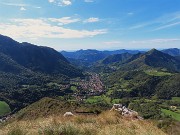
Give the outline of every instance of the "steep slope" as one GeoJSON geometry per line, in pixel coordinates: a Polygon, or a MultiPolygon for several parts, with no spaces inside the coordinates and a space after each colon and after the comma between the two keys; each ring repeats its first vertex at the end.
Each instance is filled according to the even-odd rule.
{"type": "Polygon", "coordinates": [[[159,69],[166,70],[174,72],[176,71],[180,71],[180,61],[179,61],[174,57],[167,54],[161,52],[155,49],[153,49],[149,51],[142,55],[141,55],[136,59],[123,65],[122,68],[122,69],[131,70],[138,70],[151,69],[156,68],[154,69],[159,69]]]}
{"type": "Polygon", "coordinates": [[[172,56],[180,56],[180,49],[176,48],[172,48],[168,49],[162,50],[163,53],[166,53],[172,56]]]}
{"type": "Polygon", "coordinates": [[[37,72],[35,71],[40,72],[48,74],[61,74],[66,75],[72,77],[79,76],[81,75],[81,71],[80,71],[74,67],[58,52],[51,48],[45,47],[41,47],[37,46],[27,43],[19,43],[8,37],[1,35],[0,36],[0,52],[7,56],[14,61],[20,65],[31,70],[37,72]]]}
{"type": "Polygon", "coordinates": [[[13,73],[17,74],[22,73],[29,72],[31,71],[27,69],[20,65],[16,62],[6,55],[2,53],[0,53],[0,71],[8,73],[13,73]]]}

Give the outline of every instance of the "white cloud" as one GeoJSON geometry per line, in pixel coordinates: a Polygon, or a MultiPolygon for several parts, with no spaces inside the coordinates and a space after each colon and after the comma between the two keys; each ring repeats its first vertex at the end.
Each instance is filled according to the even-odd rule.
{"type": "Polygon", "coordinates": [[[33,7],[39,9],[42,7],[39,6],[35,6],[37,7],[33,7]]]}
{"type": "Polygon", "coordinates": [[[89,2],[94,2],[94,0],[84,0],[84,2],[91,3],[89,2]]]}
{"type": "Polygon", "coordinates": [[[155,31],[164,29],[175,26],[180,25],[180,21],[178,22],[176,22],[165,25],[159,27],[151,31],[155,31]]]}
{"type": "Polygon", "coordinates": [[[20,8],[21,11],[25,11],[27,9],[23,7],[20,8]]]}
{"type": "Polygon", "coordinates": [[[98,18],[90,17],[92,18],[89,18],[83,22],[87,23],[91,23],[98,22],[101,20],[98,18]]]}
{"type": "Polygon", "coordinates": [[[14,6],[19,7],[23,7],[30,6],[26,4],[22,4],[12,3],[8,3],[2,2],[1,4],[8,6],[14,6]]]}
{"type": "Polygon", "coordinates": [[[135,14],[133,12],[130,12],[126,14],[130,16],[133,15],[135,14]]]}
{"type": "Polygon", "coordinates": [[[50,20],[50,21],[59,23],[59,25],[63,25],[73,23],[80,21],[80,19],[76,18],[75,19],[71,17],[64,17],[60,18],[51,18],[47,19],[50,20]]]}
{"type": "Polygon", "coordinates": [[[48,19],[12,19],[11,22],[7,23],[0,23],[0,32],[1,34],[9,36],[13,38],[27,38],[31,39],[42,38],[65,38],[63,39],[70,38],[78,38],[93,37],[97,35],[99,35],[107,33],[107,31],[106,29],[102,29],[88,30],[82,29],[84,30],[78,30],[51,25],[52,24],[47,23],[48,19]]]}
{"type": "Polygon", "coordinates": [[[150,31],[155,31],[164,29],[172,27],[179,25],[180,25],[180,12],[176,12],[174,13],[166,14],[162,16],[160,16],[160,17],[148,22],[146,22],[139,24],[133,26],[128,29],[137,29],[151,26],[155,28],[154,29],[150,31]]]}
{"type": "Polygon", "coordinates": [[[51,3],[53,3],[59,6],[67,6],[72,5],[72,0],[47,0],[51,3]]]}
{"type": "Polygon", "coordinates": [[[56,0],[47,0],[51,3],[52,3],[56,0]]]}
{"type": "Polygon", "coordinates": [[[62,5],[63,5],[67,6],[72,4],[71,0],[62,0],[62,5]]]}
{"type": "Polygon", "coordinates": [[[7,3],[3,2],[1,3],[0,4],[2,4],[8,6],[20,7],[20,11],[21,9],[24,10],[25,8],[26,7],[30,7],[40,9],[42,7],[30,5],[26,4],[14,3],[7,3]]]}
{"type": "Polygon", "coordinates": [[[143,24],[139,24],[132,26],[129,28],[130,30],[142,28],[150,25],[150,23],[141,23],[143,24]]]}

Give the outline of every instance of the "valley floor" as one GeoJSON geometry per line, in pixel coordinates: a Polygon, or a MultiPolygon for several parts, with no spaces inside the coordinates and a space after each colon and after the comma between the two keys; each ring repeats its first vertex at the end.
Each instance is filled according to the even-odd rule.
{"type": "Polygon", "coordinates": [[[69,117],[57,116],[53,116],[46,118],[40,118],[35,120],[19,121],[15,121],[6,125],[0,127],[0,135],[167,135],[151,123],[152,122],[142,120],[138,120],[126,119],[124,118],[120,115],[115,112],[106,111],[108,112],[104,112],[98,116],[77,116],[69,117]]]}

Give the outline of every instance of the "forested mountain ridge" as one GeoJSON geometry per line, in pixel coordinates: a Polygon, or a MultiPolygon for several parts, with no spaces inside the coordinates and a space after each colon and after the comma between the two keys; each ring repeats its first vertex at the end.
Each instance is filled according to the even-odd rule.
{"type": "Polygon", "coordinates": [[[166,53],[172,56],[180,56],[180,49],[176,48],[171,48],[169,49],[165,49],[161,51],[165,53],[166,53]]]}
{"type": "Polygon", "coordinates": [[[122,65],[121,69],[132,70],[138,70],[151,69],[155,68],[156,69],[161,69],[171,71],[173,72],[180,71],[180,61],[178,60],[174,57],[167,54],[163,53],[162,52],[155,49],[153,49],[151,50],[131,61],[126,63],[127,64],[122,65]]]}
{"type": "Polygon", "coordinates": [[[58,52],[51,48],[38,46],[27,43],[20,43],[6,36],[0,35],[0,101],[4,101],[9,104],[12,110],[17,110],[30,104],[46,96],[51,97],[62,95],[66,95],[66,91],[60,91],[62,85],[69,85],[69,78],[79,77],[83,77],[82,71],[71,64],[69,62],[65,57],[58,52]],[[52,84],[56,83],[56,87],[52,84]]]}
{"type": "Polygon", "coordinates": [[[58,52],[51,48],[46,47],[42,47],[34,45],[27,43],[19,43],[8,37],[1,35],[0,36],[0,53],[10,58],[8,59],[15,62],[20,65],[18,66],[24,66],[22,67],[27,68],[35,72],[39,72],[47,74],[61,74],[66,75],[72,77],[74,77],[82,75],[80,70],[77,69],[70,64],[65,57],[58,52]]]}
{"type": "Polygon", "coordinates": [[[109,65],[107,64],[112,64],[117,62],[121,63],[125,62],[125,61],[133,56],[133,54],[128,53],[124,53],[122,54],[117,54],[111,55],[107,57],[101,61],[100,60],[100,64],[109,65]]]}

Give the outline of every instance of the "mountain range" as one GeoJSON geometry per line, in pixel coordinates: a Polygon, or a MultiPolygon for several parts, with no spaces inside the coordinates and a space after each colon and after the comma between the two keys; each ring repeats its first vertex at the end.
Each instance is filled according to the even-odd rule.
{"type": "MultiPolygon", "coordinates": [[[[141,54],[145,53],[148,51],[134,50],[125,50],[125,49],[110,51],[102,51],[89,49],[87,50],[80,50],[72,52],[62,51],[61,52],[63,56],[67,58],[70,62],[77,66],[82,67],[86,66],[84,67],[90,66],[97,62],[101,61],[103,63],[104,61],[107,65],[108,61],[109,61],[108,59],[114,59],[111,61],[116,60],[113,62],[118,61],[118,57],[121,57],[122,56],[118,54],[123,54],[127,53],[131,55],[134,55],[132,58],[132,59],[136,57],[138,55],[141,54]],[[105,61],[107,60],[107,63],[105,61]],[[136,56],[135,54],[137,54],[136,56]],[[117,54],[119,55],[116,55],[117,54]]],[[[179,59],[180,55],[180,49],[175,48],[171,48],[169,49],[159,50],[162,52],[170,55],[179,59]]]]}
{"type": "Polygon", "coordinates": [[[112,51],[102,51],[89,49],[87,50],[80,50],[73,52],[61,51],[62,55],[63,55],[67,58],[71,58],[71,60],[73,59],[81,61],[88,62],[90,66],[93,63],[103,59],[111,55],[118,54],[126,53],[135,54],[139,52],[143,52],[142,51],[136,50],[126,50],[124,49],[112,51]]]}

